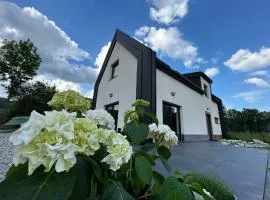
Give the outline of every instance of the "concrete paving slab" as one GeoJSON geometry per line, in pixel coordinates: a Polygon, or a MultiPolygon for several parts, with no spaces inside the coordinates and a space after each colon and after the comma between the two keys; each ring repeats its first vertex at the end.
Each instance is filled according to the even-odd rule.
{"type": "MultiPolygon", "coordinates": [[[[229,145],[223,145],[218,142],[184,142],[172,148],[172,156],[169,162],[173,170],[178,169],[184,172],[211,172],[221,178],[224,182],[235,194],[239,200],[263,200],[264,192],[268,153],[266,150],[237,147],[229,145]]],[[[163,166],[160,165],[156,167],[166,175],[168,174],[163,166]]]]}

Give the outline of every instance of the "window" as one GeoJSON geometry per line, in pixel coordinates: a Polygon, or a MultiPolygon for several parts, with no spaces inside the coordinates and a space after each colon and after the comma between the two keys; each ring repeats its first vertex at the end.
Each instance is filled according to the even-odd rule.
{"type": "Polygon", "coordinates": [[[208,87],[205,83],[204,86],[204,92],[206,97],[209,97],[208,91],[208,87]]]}
{"type": "Polygon", "coordinates": [[[111,75],[110,79],[112,79],[118,76],[117,70],[118,71],[117,69],[119,64],[119,59],[115,61],[111,66],[111,75]]]}
{"type": "Polygon", "coordinates": [[[219,124],[219,118],[215,117],[215,123],[218,124],[219,124]]]}
{"type": "Polygon", "coordinates": [[[119,102],[116,102],[105,106],[106,111],[110,114],[111,114],[115,121],[115,130],[117,130],[118,113],[119,107],[119,102]]]}

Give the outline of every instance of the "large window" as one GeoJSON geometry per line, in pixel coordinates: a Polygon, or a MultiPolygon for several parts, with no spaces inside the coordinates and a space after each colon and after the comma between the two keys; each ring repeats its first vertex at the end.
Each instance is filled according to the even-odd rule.
{"type": "Polygon", "coordinates": [[[107,111],[107,112],[111,114],[115,121],[115,130],[117,130],[118,114],[119,106],[119,102],[114,102],[116,103],[109,104],[105,106],[105,108],[107,111]]]}
{"type": "Polygon", "coordinates": [[[118,71],[119,59],[115,61],[111,66],[111,75],[110,79],[112,79],[118,76],[118,71]]]}
{"type": "Polygon", "coordinates": [[[180,115],[180,107],[176,105],[167,102],[163,102],[163,124],[165,124],[169,126],[178,136],[179,140],[181,140],[181,132],[180,115]]]}

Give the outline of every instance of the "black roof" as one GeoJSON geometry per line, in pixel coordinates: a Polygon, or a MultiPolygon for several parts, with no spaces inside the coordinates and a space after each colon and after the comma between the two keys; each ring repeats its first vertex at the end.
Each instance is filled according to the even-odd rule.
{"type": "Polygon", "coordinates": [[[211,84],[213,82],[204,72],[200,71],[196,72],[182,74],[185,76],[189,78],[194,78],[202,76],[200,77],[202,77],[211,84]]]}

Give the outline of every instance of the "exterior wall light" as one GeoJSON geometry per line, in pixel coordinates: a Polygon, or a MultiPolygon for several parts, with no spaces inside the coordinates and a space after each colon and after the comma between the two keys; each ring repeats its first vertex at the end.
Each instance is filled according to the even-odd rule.
{"type": "Polygon", "coordinates": [[[171,96],[175,96],[177,94],[175,92],[171,92],[171,96]]]}
{"type": "Polygon", "coordinates": [[[111,92],[109,95],[110,98],[114,96],[113,95],[111,92]]]}

